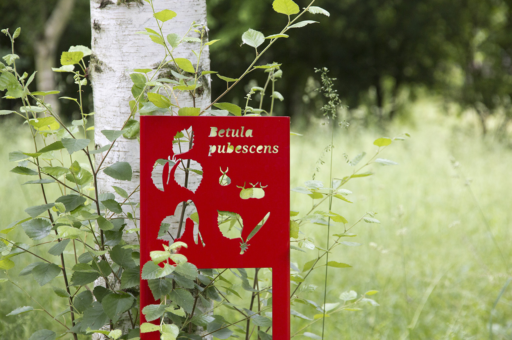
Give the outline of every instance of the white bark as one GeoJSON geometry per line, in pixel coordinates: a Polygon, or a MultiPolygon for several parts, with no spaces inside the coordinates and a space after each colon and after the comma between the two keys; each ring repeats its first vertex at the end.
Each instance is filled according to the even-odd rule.
{"type": "MultiPolygon", "coordinates": [[[[75,4],[75,0],[60,0],[54,8],[50,17],[45,24],[42,38],[35,42],[35,61],[38,72],[36,75],[37,91],[51,91],[56,89],[55,73],[52,71],[52,67],[55,67],[56,51],[58,43],[66,27],[75,4]]],[[[56,95],[50,95],[45,97],[45,101],[51,105],[54,113],[59,113],[60,106],[56,95]]]]}
{"type": "MultiPolygon", "coordinates": [[[[146,3],[130,2],[126,4],[110,4],[102,8],[99,7],[106,0],[91,0],[92,42],[93,55],[90,67],[95,115],[95,144],[102,146],[110,143],[100,130],[120,130],[130,114],[129,101],[133,99],[131,92],[132,82],[129,75],[137,68],[156,68],[165,54],[162,46],[151,41],[148,36],[135,33],[148,27],[157,30],[150,6],[146,3]]],[[[133,169],[133,180],[129,183],[113,179],[99,172],[99,192],[113,192],[112,185],[123,187],[129,194],[139,185],[139,144],[137,140],[128,140],[121,137],[116,142],[103,166],[106,167],[119,161],[129,162],[133,169]]],[[[155,10],[172,9],[178,16],[164,24],[164,35],[170,33],[185,34],[193,21],[206,24],[206,0],[155,0],[155,10]]],[[[184,43],[174,51],[174,57],[187,58],[195,63],[196,58],[191,50],[199,50],[196,44],[184,43]]],[[[210,91],[205,91],[202,97],[196,99],[196,105],[204,109],[210,102],[210,91]]],[[[201,61],[200,69],[209,70],[209,50],[205,49],[201,61]]],[[[191,98],[179,98],[180,106],[192,106],[191,98]]],[[[101,161],[102,153],[96,157],[97,163],[101,161]]],[[[138,195],[133,195],[134,200],[138,201],[138,195]]]]}
{"type": "MultiPolygon", "coordinates": [[[[135,33],[148,27],[158,31],[150,6],[145,2],[125,1],[91,0],[92,50],[91,64],[89,66],[93,88],[93,96],[95,116],[95,145],[103,146],[110,143],[100,131],[105,130],[120,130],[130,114],[129,101],[133,99],[131,92],[132,82],[129,74],[138,68],[156,68],[165,55],[163,47],[151,41],[148,36],[135,33]]],[[[112,185],[122,187],[130,194],[139,184],[140,169],[139,162],[139,142],[121,137],[116,142],[108,157],[102,166],[103,168],[119,161],[129,162],[133,170],[133,178],[131,182],[117,181],[100,172],[98,178],[98,193],[113,192],[112,185]]],[[[192,22],[206,24],[206,0],[156,0],[154,4],[156,12],[166,9],[174,10],[178,15],[163,25],[164,36],[172,32],[182,36],[187,32],[192,22]]],[[[198,44],[184,43],[174,51],[174,57],[187,58],[195,65],[196,59],[191,50],[199,50],[198,44]]],[[[211,101],[209,88],[196,101],[197,107],[205,108],[211,101]]],[[[201,70],[210,70],[209,53],[207,47],[203,53],[200,64],[201,70]]],[[[180,106],[192,106],[192,98],[178,98],[180,106]]],[[[97,154],[96,165],[100,162],[104,154],[97,154]]],[[[138,202],[139,198],[138,193],[132,196],[133,201],[138,202]]],[[[93,339],[102,339],[102,337],[93,337],[93,339]]],[[[188,36],[198,36],[194,33],[188,36]]],[[[136,217],[140,216],[137,210],[136,217]]],[[[136,242],[132,239],[127,241],[136,242]]]]}

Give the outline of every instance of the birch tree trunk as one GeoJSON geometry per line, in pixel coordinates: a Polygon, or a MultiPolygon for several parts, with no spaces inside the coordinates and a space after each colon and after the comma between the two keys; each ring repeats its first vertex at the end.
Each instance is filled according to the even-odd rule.
{"type": "MultiPolygon", "coordinates": [[[[163,47],[151,41],[149,37],[135,32],[144,31],[146,27],[158,30],[150,5],[141,0],[119,0],[115,3],[109,0],[91,0],[92,52],[91,62],[89,67],[93,89],[93,98],[95,114],[95,144],[101,147],[110,143],[100,131],[105,130],[120,130],[130,114],[129,101],[133,99],[131,91],[132,83],[130,75],[136,68],[156,68],[165,55],[163,47]]],[[[116,142],[108,157],[103,163],[102,168],[120,161],[130,162],[133,170],[132,182],[119,181],[107,176],[100,172],[98,178],[98,193],[114,192],[112,185],[118,186],[131,193],[138,187],[140,174],[139,143],[136,139],[130,140],[121,137],[116,142]]],[[[154,2],[156,12],[166,9],[174,10],[178,16],[164,24],[163,29],[164,37],[171,32],[181,36],[185,35],[193,21],[206,25],[206,0],[159,0],[154,2]]],[[[174,51],[174,57],[187,58],[195,64],[196,58],[191,50],[199,51],[199,45],[187,43],[182,45],[174,51]]],[[[206,108],[211,102],[210,91],[206,90],[196,101],[196,107],[206,108]]],[[[205,48],[200,64],[200,70],[210,70],[209,51],[205,48]]],[[[192,106],[192,98],[178,98],[181,106],[192,106]]],[[[96,165],[101,162],[103,154],[97,154],[96,165]]],[[[139,202],[138,192],[132,196],[133,201],[139,202]]],[[[125,240],[130,243],[135,243],[136,239],[125,240]]],[[[92,339],[103,339],[97,336],[92,339]]],[[[138,210],[135,216],[139,217],[138,210]]]]}
{"type": "MultiPolygon", "coordinates": [[[[67,25],[75,4],[75,0],[60,0],[53,10],[50,17],[45,24],[42,38],[35,43],[35,61],[38,72],[36,75],[37,91],[49,91],[56,90],[55,74],[52,70],[55,64],[57,46],[62,35],[67,25]]],[[[54,113],[60,114],[60,106],[56,95],[50,95],[45,98],[47,103],[51,104],[54,113]]]]}

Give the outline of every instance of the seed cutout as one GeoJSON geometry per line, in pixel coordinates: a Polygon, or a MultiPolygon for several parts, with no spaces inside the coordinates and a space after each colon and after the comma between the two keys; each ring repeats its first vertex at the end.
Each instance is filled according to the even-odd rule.
{"type": "Polygon", "coordinates": [[[269,211],[265,216],[254,228],[249,235],[245,241],[242,237],[242,232],[244,227],[242,218],[239,214],[231,212],[225,211],[218,211],[218,226],[224,237],[231,239],[241,239],[240,248],[241,250],[240,254],[244,254],[248,250],[249,246],[249,242],[259,231],[267,221],[270,215],[269,211]]]}
{"type": "Polygon", "coordinates": [[[196,206],[193,201],[189,200],[178,204],[173,215],[167,217],[162,221],[159,232],[158,237],[160,239],[169,241],[171,245],[175,239],[177,239],[183,236],[185,229],[187,219],[191,219],[194,223],[193,238],[197,245],[200,239],[203,246],[205,245],[199,229],[199,217],[196,206]]]}
{"type": "Polygon", "coordinates": [[[259,182],[255,184],[250,183],[252,186],[252,188],[245,188],[246,184],[245,182],[243,187],[238,186],[236,187],[242,189],[240,193],[240,198],[245,199],[251,199],[249,198],[259,199],[263,198],[265,195],[264,187],[265,188],[269,187],[267,186],[262,186],[259,182]]]}
{"type": "Polygon", "coordinates": [[[226,169],[226,171],[223,171],[221,167],[220,170],[220,171],[222,174],[219,179],[219,184],[222,186],[229,186],[227,185],[231,184],[231,180],[227,175],[228,170],[229,172],[229,168],[226,169]]]}

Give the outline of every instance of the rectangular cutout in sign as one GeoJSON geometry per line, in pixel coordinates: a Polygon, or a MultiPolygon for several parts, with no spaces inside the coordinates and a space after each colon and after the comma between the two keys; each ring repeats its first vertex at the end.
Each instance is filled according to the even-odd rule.
{"type": "MultiPolygon", "coordinates": [[[[289,339],[290,310],[289,255],[289,117],[181,117],[143,116],[141,120],[141,265],[150,261],[150,251],[163,250],[163,246],[179,241],[186,243],[189,248],[181,248],[179,253],[187,257],[189,262],[202,269],[227,268],[270,268],[272,278],[272,299],[273,303],[272,332],[274,340],[289,339]]],[[[154,298],[146,280],[141,280],[141,309],[150,304],[158,303],[154,298]]],[[[143,340],[159,339],[159,332],[140,334],[143,340]]],[[[140,322],[146,322],[142,314],[140,322]]]]}

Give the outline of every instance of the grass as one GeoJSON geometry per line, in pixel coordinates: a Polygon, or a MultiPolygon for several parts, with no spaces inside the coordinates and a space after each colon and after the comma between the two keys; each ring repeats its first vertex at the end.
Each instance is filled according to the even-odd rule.
{"type": "MultiPolygon", "coordinates": [[[[510,245],[512,213],[509,202],[512,185],[512,150],[502,145],[479,137],[474,127],[463,119],[440,117],[438,108],[429,102],[414,107],[412,123],[395,122],[386,132],[357,128],[337,129],[334,174],[340,178],[353,170],[345,161],[344,152],[351,158],[363,150],[371,155],[374,149],[373,140],[382,136],[396,136],[408,131],[413,138],[392,144],[381,157],[400,163],[395,166],[371,166],[376,175],[353,180],[347,184],[353,204],[335,200],[333,210],[353,222],[369,211],[375,211],[382,224],[360,224],[353,230],[358,236],[349,240],[362,244],[357,247],[340,246],[329,259],[350,264],[353,268],[329,269],[328,302],[339,302],[340,293],[351,290],[361,293],[371,290],[379,290],[373,297],[381,306],[361,305],[362,311],[345,311],[327,318],[327,339],[490,339],[489,320],[492,312],[493,339],[512,339],[512,285],[503,290],[510,275],[490,234],[490,229],[508,263],[512,253],[510,245]],[[471,186],[477,201],[473,199],[464,178],[456,177],[459,170],[472,179],[471,186]],[[461,164],[458,170],[451,165],[452,156],[461,164]],[[480,211],[480,206],[488,224],[488,229],[480,211]]],[[[10,151],[30,149],[29,139],[13,143],[18,130],[2,125],[0,137],[0,229],[25,215],[25,207],[42,203],[39,193],[31,193],[20,176],[9,173],[12,163],[5,162],[10,151]]],[[[4,316],[17,307],[36,304],[8,282],[0,285],[0,335],[8,334],[10,339],[27,339],[36,329],[45,328],[61,331],[52,320],[40,311],[9,317],[4,316]]],[[[310,179],[317,160],[329,142],[324,127],[311,127],[303,137],[292,137],[292,187],[310,179]]],[[[51,285],[62,287],[62,280],[57,278],[50,284],[41,288],[29,277],[17,278],[18,271],[33,260],[26,255],[15,257],[16,267],[8,273],[55,315],[65,308],[52,290],[51,285]]],[[[306,294],[308,299],[322,302],[323,270],[315,271],[308,283],[318,288],[306,294]]],[[[292,209],[302,211],[312,206],[308,197],[292,192],[292,209]]],[[[325,242],[325,229],[317,225],[309,225],[302,231],[315,237],[320,246],[325,242]]],[[[305,254],[293,251],[292,258],[300,267],[315,255],[312,250],[305,254]]],[[[291,307],[308,316],[318,313],[311,308],[298,304],[291,307]]],[[[304,320],[292,316],[292,334],[304,324],[304,320]]],[[[320,321],[304,331],[321,334],[320,321]]],[[[317,178],[326,182],[328,168],[325,164],[317,178]]]]}
{"type": "MultiPolygon", "coordinates": [[[[433,104],[424,104],[414,108],[416,126],[395,123],[384,135],[395,136],[408,131],[413,137],[403,142],[395,142],[381,157],[398,162],[397,166],[373,166],[374,176],[353,180],[345,187],[353,192],[353,205],[337,200],[333,211],[343,215],[353,224],[367,211],[375,211],[382,224],[362,224],[355,228],[359,237],[349,240],[361,243],[359,247],[338,247],[331,259],[353,265],[348,269],[330,269],[328,302],[339,302],[338,296],[342,291],[354,290],[360,293],[371,290],[379,290],[379,294],[372,296],[381,306],[375,307],[366,304],[360,312],[343,312],[328,319],[328,334],[338,334],[340,339],[491,339],[488,324],[493,305],[510,275],[480,213],[481,208],[499,247],[509,263],[512,253],[509,242],[512,238],[510,202],[512,152],[508,148],[481,139],[470,126],[463,126],[460,119],[439,117],[433,104]],[[477,201],[474,200],[463,178],[459,178],[451,162],[452,157],[456,159],[465,175],[472,178],[471,187],[477,201]]],[[[305,180],[311,179],[315,160],[328,142],[322,130],[311,130],[303,137],[294,140],[292,150],[292,186],[299,185],[305,180]]],[[[348,131],[339,129],[335,143],[337,156],[334,167],[338,177],[351,173],[351,167],[346,164],[343,153],[353,157],[360,151],[374,152],[373,140],[383,134],[375,131],[348,131]]],[[[502,295],[492,314],[493,339],[510,339],[512,335],[512,291],[509,287],[502,295]]],[[[292,193],[292,210],[303,210],[310,207],[310,200],[299,194],[292,193]]],[[[322,296],[320,289],[324,273],[319,269],[309,282],[320,287],[309,296],[319,303],[322,296]]],[[[317,225],[305,227],[305,233],[314,235],[320,245],[324,244],[325,229],[317,225]]],[[[301,265],[315,254],[303,255],[293,251],[292,256],[301,265]]],[[[313,314],[313,309],[299,305],[291,307],[308,315],[313,314]]],[[[305,322],[293,317],[292,332],[305,322]]],[[[320,334],[320,322],[307,331],[320,334]]],[[[326,164],[318,179],[328,178],[326,164]]]]}

